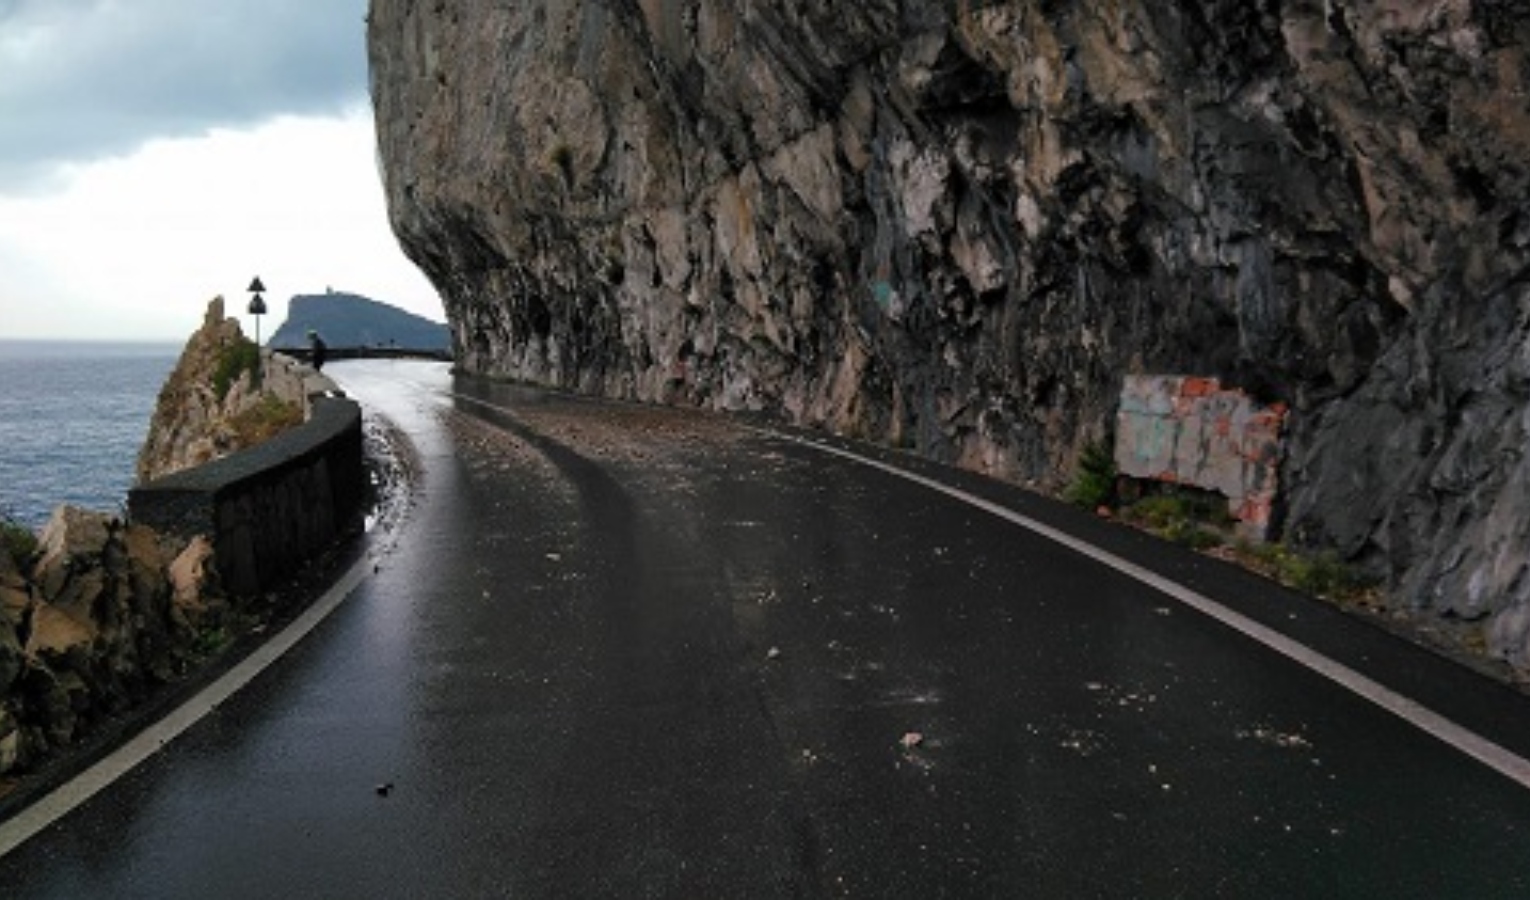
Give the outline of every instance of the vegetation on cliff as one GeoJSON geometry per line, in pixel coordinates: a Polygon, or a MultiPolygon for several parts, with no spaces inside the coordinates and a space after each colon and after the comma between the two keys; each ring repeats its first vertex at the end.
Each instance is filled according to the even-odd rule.
{"type": "Polygon", "coordinates": [[[218,356],[212,382],[214,394],[219,402],[225,401],[230,389],[241,380],[253,379],[260,362],[260,349],[250,340],[240,335],[222,348],[218,356]]]}
{"type": "Polygon", "coordinates": [[[37,546],[37,537],[32,531],[18,522],[8,513],[0,510],[0,553],[5,553],[18,565],[35,553],[37,546]]]}

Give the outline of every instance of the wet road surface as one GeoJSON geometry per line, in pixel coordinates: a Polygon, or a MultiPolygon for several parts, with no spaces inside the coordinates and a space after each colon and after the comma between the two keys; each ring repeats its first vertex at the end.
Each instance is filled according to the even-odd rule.
{"type": "MultiPolygon", "coordinates": [[[[712,418],[569,399],[452,378],[430,363],[337,363],[336,380],[408,436],[421,471],[408,515],[374,540],[377,570],[294,651],[147,762],[0,861],[0,897],[1520,897],[1530,895],[1530,791],[1367,701],[1151,588],[965,503],[792,439],[712,418]]],[[[1242,573],[994,483],[909,462],[923,472],[1092,539],[1315,646],[1520,754],[1530,753],[1530,703],[1522,696],[1242,573]]]]}

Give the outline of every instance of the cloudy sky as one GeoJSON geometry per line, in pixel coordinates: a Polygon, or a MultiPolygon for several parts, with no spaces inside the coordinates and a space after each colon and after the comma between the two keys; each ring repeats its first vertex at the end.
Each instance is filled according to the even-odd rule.
{"type": "Polygon", "coordinates": [[[333,289],[353,291],[440,320],[443,314],[432,287],[402,254],[386,223],[367,93],[363,0],[0,0],[0,338],[183,339],[198,325],[209,299],[223,294],[230,313],[244,313],[250,279],[258,274],[268,288],[264,337],[284,320],[288,296],[333,289]]]}

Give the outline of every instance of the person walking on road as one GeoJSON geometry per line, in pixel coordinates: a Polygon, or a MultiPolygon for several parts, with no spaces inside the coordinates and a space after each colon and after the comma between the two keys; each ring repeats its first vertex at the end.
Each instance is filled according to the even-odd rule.
{"type": "Polygon", "coordinates": [[[311,362],[316,372],[321,371],[326,358],[327,345],[315,329],[309,329],[307,333],[311,348],[311,362]]]}

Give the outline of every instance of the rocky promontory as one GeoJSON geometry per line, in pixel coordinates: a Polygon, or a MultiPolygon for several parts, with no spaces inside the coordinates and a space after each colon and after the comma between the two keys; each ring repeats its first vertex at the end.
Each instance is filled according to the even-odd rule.
{"type": "Polygon", "coordinates": [[[210,300],[201,327],[189,338],[177,364],[161,390],[137,464],[138,480],[144,482],[216,459],[262,441],[283,430],[302,423],[307,413],[309,397],[315,392],[334,389],[334,384],[307,366],[263,352],[244,336],[237,318],[226,317],[223,297],[210,300]]]}
{"type": "Polygon", "coordinates": [[[277,350],[305,350],[309,348],[308,332],[312,331],[321,336],[331,349],[383,349],[447,355],[450,349],[450,337],[446,326],[390,305],[355,294],[330,290],[323,294],[300,294],[290,298],[287,318],[270,338],[269,346],[277,350]]]}
{"type": "MultiPolygon", "coordinates": [[[[39,536],[0,541],[0,799],[6,795],[6,776],[32,770],[93,735],[222,649],[252,612],[231,601],[220,580],[210,535],[169,536],[111,514],[64,506],[57,509],[39,536]]],[[[258,379],[254,369],[255,349],[217,298],[209,304],[204,324],[190,339],[160,395],[139,461],[140,478],[145,481],[224,456],[303,422],[310,393],[335,387],[308,367],[275,357],[264,360],[258,379]]]]}
{"type": "Polygon", "coordinates": [[[1480,623],[1493,653],[1530,665],[1530,305],[1530,18],[1514,3],[1235,0],[1061,4],[1028,0],[757,4],[686,0],[607,4],[372,1],[369,28],[373,97],[391,220],[402,245],[443,296],[460,367],[582,391],[718,409],[744,409],[909,447],[935,458],[1055,488],[1068,480],[1082,448],[1108,437],[1127,375],[1203,377],[1288,410],[1272,526],[1291,543],[1329,550],[1384,581],[1391,604],[1480,623]]]}

